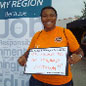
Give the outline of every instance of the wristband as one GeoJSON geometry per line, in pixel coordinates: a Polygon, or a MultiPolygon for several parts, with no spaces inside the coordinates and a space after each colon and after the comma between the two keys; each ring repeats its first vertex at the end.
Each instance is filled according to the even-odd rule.
{"type": "Polygon", "coordinates": [[[80,56],[81,58],[84,57],[80,54],[77,55],[80,56]]]}
{"type": "MultiPolygon", "coordinates": [[[[83,56],[80,54],[77,55],[82,58],[83,56]]],[[[72,58],[72,54],[70,57],[72,58]]]]}

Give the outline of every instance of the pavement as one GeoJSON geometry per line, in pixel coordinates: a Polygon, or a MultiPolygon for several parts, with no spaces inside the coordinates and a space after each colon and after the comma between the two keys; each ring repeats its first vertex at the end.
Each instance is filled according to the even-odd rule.
{"type": "Polygon", "coordinates": [[[72,69],[73,78],[74,86],[86,86],[86,58],[82,60],[76,64],[75,64],[71,67],[72,69]]]}

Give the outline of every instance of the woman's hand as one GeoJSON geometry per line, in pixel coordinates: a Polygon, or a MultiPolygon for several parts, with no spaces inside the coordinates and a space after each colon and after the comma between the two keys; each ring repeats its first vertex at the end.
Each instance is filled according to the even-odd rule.
{"type": "Polygon", "coordinates": [[[19,56],[18,63],[22,66],[24,66],[26,63],[27,58],[29,53],[28,50],[24,53],[24,56],[23,54],[20,58],[19,56]]]}
{"type": "Polygon", "coordinates": [[[23,54],[23,56],[19,57],[18,62],[21,66],[24,66],[26,63],[26,58],[23,54]]]}
{"type": "Polygon", "coordinates": [[[76,54],[72,54],[68,59],[68,61],[70,64],[74,64],[80,61],[81,59],[81,57],[80,56],[76,54]]]}

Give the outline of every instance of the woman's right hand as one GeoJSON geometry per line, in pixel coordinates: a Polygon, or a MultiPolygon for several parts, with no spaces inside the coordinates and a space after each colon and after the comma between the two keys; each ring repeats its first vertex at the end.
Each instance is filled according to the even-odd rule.
{"type": "Polygon", "coordinates": [[[23,54],[23,56],[19,57],[18,62],[21,66],[24,66],[26,63],[26,58],[23,54]]]}

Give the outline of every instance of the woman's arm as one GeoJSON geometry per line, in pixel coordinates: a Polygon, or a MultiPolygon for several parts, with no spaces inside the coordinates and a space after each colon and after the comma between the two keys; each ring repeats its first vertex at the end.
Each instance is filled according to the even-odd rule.
{"type": "Polygon", "coordinates": [[[40,32],[37,32],[33,37],[27,50],[23,55],[19,57],[18,62],[21,66],[24,66],[26,63],[27,58],[29,53],[29,49],[34,48],[36,40],[40,32]]]}
{"type": "Polygon", "coordinates": [[[78,50],[74,51],[72,55],[70,57],[69,55],[68,61],[70,64],[74,64],[80,61],[84,55],[83,51],[80,47],[78,50]]]}

